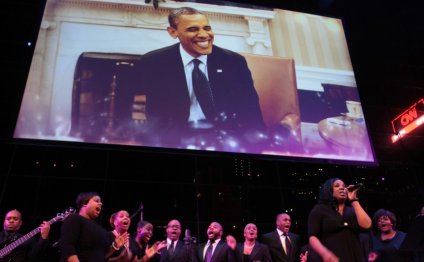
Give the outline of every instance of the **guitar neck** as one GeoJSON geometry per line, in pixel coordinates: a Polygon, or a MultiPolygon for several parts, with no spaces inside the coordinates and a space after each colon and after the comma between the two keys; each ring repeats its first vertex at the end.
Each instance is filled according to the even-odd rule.
{"type": "Polygon", "coordinates": [[[15,241],[9,245],[4,248],[0,250],[0,258],[2,258],[7,255],[16,248],[22,244],[27,241],[38,233],[40,232],[40,228],[36,228],[38,229],[35,229],[23,236],[19,238],[15,241]]]}
{"type": "MultiPolygon", "coordinates": [[[[13,250],[21,245],[33,237],[41,231],[40,227],[37,228],[22,236],[12,243],[5,247],[0,250],[0,258],[3,258],[12,252],[13,250]]],[[[57,221],[56,218],[49,220],[50,225],[57,221]]]]}

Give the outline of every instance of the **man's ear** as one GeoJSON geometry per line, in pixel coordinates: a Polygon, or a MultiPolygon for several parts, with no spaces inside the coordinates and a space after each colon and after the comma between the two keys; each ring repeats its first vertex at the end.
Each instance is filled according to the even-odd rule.
{"type": "Polygon", "coordinates": [[[167,31],[172,38],[176,39],[178,37],[178,33],[176,29],[172,27],[167,27],[167,31]]]}

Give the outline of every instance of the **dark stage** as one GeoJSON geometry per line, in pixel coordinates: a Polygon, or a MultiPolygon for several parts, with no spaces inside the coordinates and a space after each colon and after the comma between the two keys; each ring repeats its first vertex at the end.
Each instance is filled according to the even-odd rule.
{"type": "MultiPolygon", "coordinates": [[[[1,16],[2,76],[0,148],[2,159],[0,163],[0,213],[2,217],[8,210],[16,208],[22,212],[24,223],[22,232],[27,232],[74,204],[77,193],[84,191],[95,191],[99,193],[104,204],[100,221],[107,229],[110,213],[124,209],[134,214],[142,202],[144,218],[155,225],[154,239],[163,239],[167,222],[175,217],[201,241],[206,240],[206,229],[212,220],[222,222],[225,234],[232,234],[241,239],[244,225],[251,222],[258,226],[259,234],[275,229],[275,215],[287,211],[292,217],[292,231],[300,234],[302,242],[306,243],[308,213],[317,200],[318,187],[329,177],[339,177],[348,184],[360,182],[365,185],[359,192],[360,201],[370,215],[380,208],[391,210],[398,216],[398,229],[406,231],[424,203],[423,157],[424,153],[424,130],[422,126],[395,144],[391,143],[391,120],[424,96],[424,50],[422,9],[412,2],[320,0],[258,1],[253,3],[339,18],[343,19],[348,43],[366,121],[378,164],[368,166],[328,161],[324,162],[228,153],[201,153],[173,150],[161,150],[149,148],[76,143],[18,140],[12,138],[33,50],[27,43],[36,39],[44,0],[13,0],[2,3],[1,16]]],[[[58,239],[60,222],[52,226],[51,244],[58,239]]],[[[58,250],[51,248],[53,258],[58,250]]]]}

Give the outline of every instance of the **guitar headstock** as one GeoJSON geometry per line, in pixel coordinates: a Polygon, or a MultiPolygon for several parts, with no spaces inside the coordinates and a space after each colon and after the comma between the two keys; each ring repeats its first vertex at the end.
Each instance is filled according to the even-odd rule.
{"type": "Polygon", "coordinates": [[[55,218],[53,219],[56,223],[56,221],[61,221],[65,220],[68,216],[76,212],[77,211],[73,208],[71,207],[62,212],[57,214],[55,218]]]}

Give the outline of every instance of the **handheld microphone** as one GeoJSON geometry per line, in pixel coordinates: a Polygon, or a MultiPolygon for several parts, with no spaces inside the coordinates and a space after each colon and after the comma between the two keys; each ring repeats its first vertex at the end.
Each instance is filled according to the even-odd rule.
{"type": "Polygon", "coordinates": [[[363,185],[362,183],[358,183],[352,186],[347,188],[347,189],[349,192],[353,192],[353,191],[357,190],[363,186],[363,185]]]}

